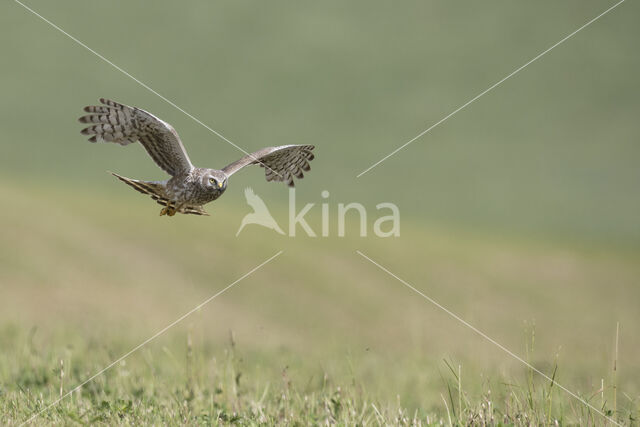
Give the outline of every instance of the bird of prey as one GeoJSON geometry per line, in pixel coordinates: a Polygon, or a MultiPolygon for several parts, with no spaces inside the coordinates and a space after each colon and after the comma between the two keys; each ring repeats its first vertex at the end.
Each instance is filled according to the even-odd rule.
{"type": "Polygon", "coordinates": [[[100,98],[101,106],[86,106],[83,110],[89,114],[79,118],[79,122],[93,124],[80,131],[85,135],[91,135],[89,142],[113,142],[124,146],[139,141],[158,166],[172,177],[166,181],[145,181],[128,178],[112,173],[115,177],[142,193],[146,194],[163,206],[160,215],[172,216],[176,213],[202,215],[208,215],[202,206],[221,197],[226,189],[229,177],[246,166],[258,164],[265,169],[266,180],[285,182],[290,186],[294,187],[294,178],[303,179],[303,171],[310,171],[309,162],[314,158],[312,145],[288,145],[273,147],[268,147],[247,155],[219,170],[193,166],[177,133],[172,126],[142,109],[121,104],[108,99],[100,98]]]}
{"type": "Polygon", "coordinates": [[[264,201],[257,195],[254,192],[251,188],[245,188],[245,197],[248,204],[253,210],[253,212],[248,214],[243,218],[239,229],[236,234],[237,237],[244,227],[249,224],[255,224],[263,226],[273,230],[283,235],[284,233],[270,213],[264,201]]]}

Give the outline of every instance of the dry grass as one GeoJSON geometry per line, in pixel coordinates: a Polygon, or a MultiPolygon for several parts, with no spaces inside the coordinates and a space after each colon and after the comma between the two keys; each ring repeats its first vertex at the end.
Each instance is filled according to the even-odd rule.
{"type": "Polygon", "coordinates": [[[74,193],[43,193],[35,188],[3,185],[0,195],[14,200],[15,210],[3,211],[3,221],[14,226],[2,229],[2,259],[1,335],[0,380],[3,424],[19,422],[99,369],[281,249],[286,253],[186,320],[44,415],[49,422],[158,423],[363,423],[422,424],[451,423],[603,423],[603,419],[384,274],[349,250],[356,246],[515,352],[527,356],[532,364],[624,423],[637,416],[639,366],[633,365],[640,343],[630,329],[639,321],[634,298],[639,267],[632,252],[603,252],[566,246],[549,247],[536,242],[498,241],[484,236],[405,224],[402,248],[394,241],[331,239],[317,243],[313,239],[277,240],[259,228],[236,240],[233,227],[216,227],[217,222],[233,223],[242,214],[219,209],[209,222],[178,219],[168,226],[140,203],[140,212],[132,212],[125,202],[107,204],[86,193],[80,203],[74,193]],[[615,322],[620,321],[619,372],[613,377],[615,322]],[[229,343],[229,330],[233,330],[242,351],[229,343]],[[49,216],[37,213],[44,204],[49,216]],[[535,327],[535,346],[530,342],[535,327]]]}

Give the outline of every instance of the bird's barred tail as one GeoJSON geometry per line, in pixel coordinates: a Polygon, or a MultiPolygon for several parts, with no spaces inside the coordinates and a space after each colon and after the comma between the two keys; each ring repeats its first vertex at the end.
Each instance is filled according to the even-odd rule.
{"type": "MultiPolygon", "coordinates": [[[[138,180],[125,177],[112,172],[109,172],[114,176],[121,181],[130,186],[140,193],[148,195],[160,205],[172,207],[176,207],[174,202],[169,200],[166,195],[164,183],[138,180]]],[[[206,211],[200,206],[183,206],[180,210],[181,213],[199,215],[208,215],[206,211]]]]}

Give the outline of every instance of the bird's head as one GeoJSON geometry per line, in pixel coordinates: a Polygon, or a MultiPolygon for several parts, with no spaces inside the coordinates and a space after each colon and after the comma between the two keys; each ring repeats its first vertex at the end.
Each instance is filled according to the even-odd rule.
{"type": "Polygon", "coordinates": [[[225,191],[227,184],[227,177],[225,173],[219,170],[212,169],[208,169],[203,176],[203,186],[209,190],[221,193],[225,191]]]}

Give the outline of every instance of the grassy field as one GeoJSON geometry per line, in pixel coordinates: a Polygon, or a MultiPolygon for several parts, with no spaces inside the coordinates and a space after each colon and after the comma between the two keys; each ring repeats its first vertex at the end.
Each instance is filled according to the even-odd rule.
{"type": "Polygon", "coordinates": [[[251,225],[236,237],[241,218],[248,212],[242,190],[250,185],[285,226],[287,189],[264,181],[259,168],[234,176],[224,197],[207,207],[211,217],[158,217],[159,207],[112,178],[106,170],[141,179],[164,178],[140,146],[90,145],[79,133],[81,108],[103,96],[150,110],[176,127],[197,166],[222,167],[241,153],[14,2],[0,4],[0,30],[3,57],[0,69],[0,199],[0,425],[41,424],[417,424],[614,424],[637,425],[640,418],[640,192],[639,100],[638,3],[627,1],[360,179],[357,174],[615,3],[598,1],[487,2],[466,4],[409,1],[400,6],[382,2],[195,2],[64,2],[60,4],[34,0],[29,6],[247,150],[292,142],[317,145],[311,173],[297,186],[297,204],[317,203],[307,220],[317,232],[321,225],[319,203],[331,204],[331,237],[288,237],[251,225]],[[358,237],[353,217],[345,237],[336,237],[335,212],[339,203],[360,202],[373,214],[377,203],[394,202],[401,210],[401,236],[396,238],[358,237]],[[280,251],[280,255],[67,397],[71,390],[280,251]],[[547,380],[357,253],[359,251],[555,380],[547,380]],[[612,419],[607,419],[560,388],[560,384],[612,419]]]}
{"type": "Polygon", "coordinates": [[[389,252],[384,238],[363,247],[359,238],[325,241],[283,238],[268,230],[254,229],[255,238],[235,237],[235,228],[214,226],[217,221],[234,224],[244,213],[222,202],[211,218],[157,218],[157,207],[128,190],[111,196],[66,190],[51,191],[21,184],[1,186],[1,198],[13,200],[14,209],[3,211],[3,242],[14,242],[2,252],[3,297],[0,308],[3,317],[1,366],[3,423],[16,423],[72,388],[280,250],[284,253],[67,399],[44,418],[54,422],[225,422],[235,418],[243,422],[382,422],[410,423],[416,417],[424,423],[448,422],[444,396],[452,416],[464,420],[482,416],[497,421],[539,423],[550,417],[568,422],[603,421],[586,408],[353,252],[358,247],[375,260],[385,256],[385,266],[513,351],[604,411],[613,411],[614,383],[617,387],[617,418],[637,418],[640,370],[635,357],[640,347],[637,333],[640,265],[634,252],[587,249],[505,239],[407,223],[402,243],[389,252]],[[615,329],[620,321],[617,379],[613,375],[615,329]],[[458,368],[462,374],[462,393],[457,393],[458,368]]]}

